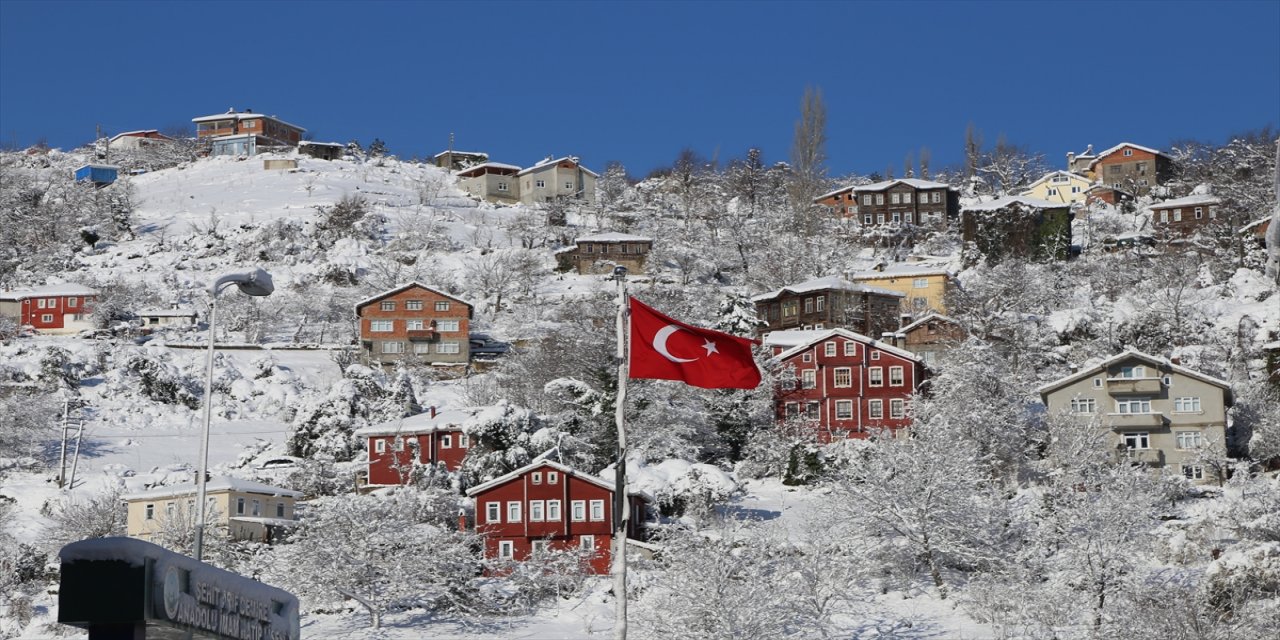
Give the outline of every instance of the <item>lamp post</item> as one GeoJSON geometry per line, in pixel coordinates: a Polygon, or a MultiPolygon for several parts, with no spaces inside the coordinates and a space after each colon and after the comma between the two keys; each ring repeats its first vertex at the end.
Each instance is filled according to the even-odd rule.
{"type": "Polygon", "coordinates": [[[209,288],[211,296],[209,307],[209,332],[203,407],[202,435],[199,472],[197,479],[197,518],[193,556],[198,561],[202,561],[203,539],[206,522],[206,478],[208,471],[208,454],[210,434],[212,385],[216,336],[216,315],[217,297],[221,291],[233,284],[237,286],[243,294],[254,296],[268,296],[273,292],[274,287],[270,274],[259,267],[251,270],[226,274],[217,278],[209,288]]]}

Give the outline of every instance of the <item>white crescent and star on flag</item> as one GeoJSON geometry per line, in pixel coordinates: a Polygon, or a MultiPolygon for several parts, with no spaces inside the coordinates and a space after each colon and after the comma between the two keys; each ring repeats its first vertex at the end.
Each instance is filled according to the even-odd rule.
{"type": "MultiPolygon", "coordinates": [[[[681,363],[686,363],[698,360],[700,358],[680,358],[670,353],[667,345],[667,341],[672,335],[681,330],[679,326],[668,324],[658,331],[655,336],[652,343],[654,350],[672,362],[681,363]]],[[[719,353],[717,345],[715,342],[709,339],[705,339],[702,348],[706,350],[705,356],[709,356],[715,353],[719,353]]]]}

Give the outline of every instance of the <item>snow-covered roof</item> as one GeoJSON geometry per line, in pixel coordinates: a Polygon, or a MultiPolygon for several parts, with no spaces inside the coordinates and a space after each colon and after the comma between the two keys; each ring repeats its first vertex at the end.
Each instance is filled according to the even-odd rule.
{"type": "Polygon", "coordinates": [[[786,360],[802,352],[814,344],[836,337],[843,337],[900,357],[913,362],[922,362],[921,357],[911,352],[906,351],[869,337],[846,329],[837,328],[816,332],[804,332],[817,334],[785,350],[777,356],[777,360],[786,360]]]}
{"type": "Polygon", "coordinates": [[[875,270],[862,271],[850,274],[849,278],[854,281],[879,279],[897,277],[920,277],[938,275],[951,276],[955,275],[951,271],[941,266],[933,266],[926,264],[898,263],[892,263],[875,270]]]}
{"type": "MultiPolygon", "coordinates": [[[[561,463],[540,457],[533,462],[497,478],[473,487],[467,490],[466,496],[473,497],[487,490],[501,485],[540,467],[550,467],[560,471],[567,477],[575,477],[596,485],[611,492],[615,489],[614,485],[597,476],[581,473],[561,463]]],[[[628,494],[651,499],[649,495],[643,492],[632,490],[628,494]]]]}
{"type": "MultiPolygon", "coordinates": [[[[297,498],[301,498],[303,494],[299,492],[242,479],[228,476],[216,476],[206,481],[206,492],[217,492],[228,491],[242,493],[249,493],[297,498]]],[[[167,498],[191,495],[197,492],[197,486],[195,482],[178,485],[163,486],[122,496],[124,500],[129,501],[167,498]]]]}
{"type": "Polygon", "coordinates": [[[97,296],[98,292],[82,285],[71,283],[64,284],[45,285],[8,291],[0,291],[0,300],[13,301],[46,296],[97,296]]]}
{"type": "Polygon", "coordinates": [[[764,337],[762,343],[766,347],[779,347],[784,349],[788,349],[801,344],[805,344],[812,341],[817,337],[829,332],[825,329],[819,330],[780,330],[767,333],[764,337]]]}
{"type": "Polygon", "coordinates": [[[382,292],[356,303],[355,308],[357,315],[362,307],[386,297],[406,290],[413,287],[419,287],[463,304],[467,305],[470,309],[474,309],[473,305],[467,301],[439,289],[414,281],[391,290],[382,292]]]}
{"type": "Polygon", "coordinates": [[[1189,206],[1202,205],[1216,205],[1221,204],[1221,200],[1215,196],[1208,194],[1195,194],[1175,199],[1152,203],[1148,208],[1153,209],[1160,209],[1189,206]]]}
{"type": "Polygon", "coordinates": [[[565,161],[572,162],[582,171],[594,177],[599,177],[596,173],[583,166],[577,158],[567,156],[556,159],[548,158],[530,167],[520,171],[518,175],[524,175],[565,161]]]}
{"type": "Polygon", "coordinates": [[[616,232],[606,232],[587,236],[577,237],[575,242],[652,242],[652,238],[648,237],[616,232]]]}
{"type": "Polygon", "coordinates": [[[1158,150],[1128,142],[1124,142],[1097,154],[1095,158],[1089,165],[1090,170],[1096,164],[1108,156],[1125,148],[1129,147],[1167,158],[1167,155],[1158,150]]]}
{"type": "Polygon", "coordinates": [[[319,146],[332,147],[345,148],[346,145],[340,143],[332,142],[304,141],[300,141],[298,146],[319,146]]]}
{"type": "Polygon", "coordinates": [[[897,179],[887,180],[871,184],[853,187],[855,192],[873,192],[882,191],[898,184],[905,184],[917,189],[935,189],[952,188],[948,184],[912,178],[897,179]]]}
{"type": "Polygon", "coordinates": [[[472,177],[463,174],[470,174],[485,169],[498,169],[519,171],[521,169],[519,166],[495,162],[485,162],[480,164],[470,166],[464,169],[458,170],[455,174],[461,177],[472,177]]]}
{"type": "Polygon", "coordinates": [[[144,317],[194,317],[198,314],[193,310],[185,308],[170,308],[168,309],[146,309],[136,312],[136,315],[144,317]]]}
{"type": "Polygon", "coordinates": [[[434,155],[432,159],[437,159],[443,156],[452,154],[453,155],[481,157],[489,158],[488,154],[484,152],[473,152],[453,150],[446,150],[434,155]]]}
{"type": "Polygon", "coordinates": [[[241,516],[233,516],[229,519],[236,521],[266,525],[283,526],[291,527],[300,525],[299,521],[285,518],[269,517],[241,516]]]}
{"type": "Polygon", "coordinates": [[[119,133],[113,136],[109,140],[109,142],[113,142],[122,137],[150,137],[150,134],[155,134],[158,138],[169,139],[169,137],[159,133],[158,130],[150,129],[152,130],[138,130],[119,133]]]}
{"type": "Polygon", "coordinates": [[[961,326],[959,322],[953,318],[939,313],[930,313],[915,321],[898,329],[895,333],[906,333],[922,325],[932,321],[942,321],[961,326]]]}
{"type": "Polygon", "coordinates": [[[814,199],[815,202],[832,196],[836,194],[851,190],[855,188],[854,186],[845,186],[819,196],[814,199]]]}
{"type": "Polygon", "coordinates": [[[1268,223],[1272,220],[1272,216],[1267,216],[1251,222],[1240,229],[1239,232],[1249,232],[1260,226],[1268,223]]]}
{"type": "Polygon", "coordinates": [[[429,410],[425,412],[408,417],[363,427],[354,431],[353,435],[360,437],[395,435],[409,435],[430,433],[441,430],[455,430],[460,427],[461,423],[474,415],[474,411],[463,410],[449,410],[433,412],[429,410]]]}
{"type": "Polygon", "coordinates": [[[770,300],[786,293],[800,294],[809,292],[833,289],[865,293],[872,293],[897,297],[907,297],[903,293],[870,286],[850,281],[836,275],[814,279],[794,285],[788,285],[774,291],[752,297],[752,302],[760,302],[770,300]]]}
{"type": "Polygon", "coordinates": [[[1014,195],[1016,196],[1004,196],[988,202],[972,204],[963,208],[967,211],[981,211],[986,212],[999,211],[1015,205],[1020,205],[1034,209],[1056,209],[1069,207],[1068,203],[1056,203],[1027,196],[1014,195]]]}
{"type": "Polygon", "coordinates": [[[259,113],[249,113],[227,112],[229,113],[218,114],[193,118],[192,122],[196,123],[227,120],[245,120],[262,118],[266,118],[295,129],[306,132],[305,128],[290,123],[282,120],[277,117],[259,113]]]}
{"type": "Polygon", "coordinates": [[[1088,178],[1072,172],[1063,170],[1058,170],[1046,174],[1039,179],[1029,185],[1026,189],[1027,191],[1048,181],[1057,176],[1064,176],[1077,181],[1089,182],[1088,178]]]}
{"type": "Polygon", "coordinates": [[[106,164],[98,163],[89,163],[77,167],[76,171],[86,168],[103,169],[110,169],[117,170],[120,168],[119,165],[106,164]]]}
{"type": "Polygon", "coordinates": [[[1228,406],[1234,403],[1230,384],[1223,380],[1174,364],[1170,360],[1133,349],[1129,349],[1119,354],[1103,360],[1099,363],[1081,370],[1076,373],[1038,387],[1037,391],[1043,398],[1053,391],[1104,371],[1112,365],[1132,359],[1142,360],[1148,363],[1222,388],[1225,392],[1225,401],[1228,406]]]}

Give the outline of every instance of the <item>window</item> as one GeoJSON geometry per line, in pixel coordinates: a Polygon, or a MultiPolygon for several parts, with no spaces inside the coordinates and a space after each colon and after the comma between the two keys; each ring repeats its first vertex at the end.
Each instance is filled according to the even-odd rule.
{"type": "Polygon", "coordinates": [[[571,181],[567,181],[564,183],[566,191],[567,190],[572,190],[573,188],[573,184],[571,181]]]}
{"type": "Polygon", "coordinates": [[[37,299],[37,307],[41,309],[47,308],[46,307],[46,299],[42,298],[38,298],[40,299],[37,299]]]}
{"type": "Polygon", "coordinates": [[[785,416],[788,419],[793,419],[799,416],[799,405],[795,402],[788,402],[784,404],[785,416]]]}
{"type": "Polygon", "coordinates": [[[813,298],[805,298],[804,303],[804,312],[807,314],[813,312],[813,298]]]}
{"type": "Polygon", "coordinates": [[[393,331],[393,320],[371,320],[370,325],[370,332],[389,332],[393,331]]]}
{"type": "Polygon", "coordinates": [[[421,319],[411,319],[406,321],[406,329],[412,331],[420,331],[425,329],[425,321],[421,319]]]}
{"type": "Polygon", "coordinates": [[[1176,222],[1180,222],[1182,219],[1182,210],[1179,208],[1175,208],[1173,211],[1173,220],[1176,222]]]}
{"type": "Polygon", "coordinates": [[[876,216],[876,220],[877,224],[883,224],[885,221],[885,217],[884,213],[877,213],[876,216]]]}
{"type": "Polygon", "coordinates": [[[257,517],[261,515],[261,501],[258,499],[252,499],[252,516],[257,517]]]}
{"type": "Polygon", "coordinates": [[[891,218],[893,223],[899,223],[901,220],[901,213],[896,211],[891,213],[891,218]]]}
{"type": "Polygon", "coordinates": [[[533,472],[531,475],[531,480],[532,484],[537,485],[542,484],[542,472],[533,472]]]}
{"type": "Polygon", "coordinates": [[[604,500],[591,500],[589,504],[590,508],[590,520],[595,521],[604,521],[604,500]]]}
{"type": "Polygon", "coordinates": [[[380,311],[394,311],[396,307],[396,303],[393,301],[382,301],[380,304],[380,311]]]}
{"type": "Polygon", "coordinates": [[[807,389],[816,389],[816,370],[810,369],[802,370],[802,388],[807,389]]]}
{"type": "Polygon", "coordinates": [[[450,302],[446,301],[438,301],[434,303],[434,309],[439,312],[444,311],[450,311],[450,302]]]}
{"type": "Polygon", "coordinates": [[[497,182],[497,191],[504,192],[508,191],[508,184],[505,182],[497,182]]]}
{"type": "Polygon", "coordinates": [[[285,508],[285,504],[282,500],[276,503],[276,518],[284,518],[286,509],[285,508]]]}
{"type": "Polygon", "coordinates": [[[845,367],[839,367],[834,370],[834,386],[838,388],[845,388],[852,387],[852,375],[851,368],[845,367]]]}
{"type": "Polygon", "coordinates": [[[871,353],[871,359],[874,360],[879,360],[880,358],[880,352],[876,351],[871,353]]]}
{"type": "Polygon", "coordinates": [[[1210,206],[1209,211],[1209,218],[1211,219],[1215,219],[1217,214],[1217,207],[1215,206],[1210,206]]]}
{"type": "Polygon", "coordinates": [[[542,522],[544,519],[544,502],[541,500],[530,500],[529,518],[530,522],[542,522]]]}
{"type": "Polygon", "coordinates": [[[1201,402],[1199,397],[1177,397],[1175,400],[1175,412],[1184,412],[1188,413],[1201,411],[1201,402]]]}
{"type": "Polygon", "coordinates": [[[595,535],[582,535],[580,538],[580,549],[587,552],[595,552],[595,535]]]}
{"type": "Polygon", "coordinates": [[[1117,413],[1122,414],[1151,414],[1151,400],[1148,398],[1133,398],[1133,399],[1116,400],[1117,413]]]}
{"type": "Polygon", "coordinates": [[[782,313],[783,317],[794,317],[798,315],[799,311],[799,300],[790,300],[782,303],[782,313]]]}
{"type": "Polygon", "coordinates": [[[849,420],[853,418],[853,400],[838,400],[835,402],[836,418],[838,420],[849,420]]]}
{"type": "Polygon", "coordinates": [[[1129,148],[1125,148],[1122,155],[1128,157],[1133,155],[1133,150],[1129,148]]]}
{"type": "Polygon", "coordinates": [[[868,414],[870,419],[883,419],[883,400],[877,399],[868,400],[868,414]]]}
{"type": "Polygon", "coordinates": [[[879,205],[883,205],[884,203],[884,194],[876,194],[875,197],[875,204],[879,205]]]}
{"type": "Polygon", "coordinates": [[[902,196],[902,201],[904,204],[908,204],[912,203],[912,193],[903,193],[902,196]]]}
{"type": "Polygon", "coordinates": [[[548,550],[548,540],[533,540],[531,543],[531,557],[540,557],[545,555],[548,550]]]}
{"type": "Polygon", "coordinates": [[[837,344],[833,341],[829,341],[824,344],[824,355],[828,357],[832,357],[836,356],[837,352],[837,344]]]}
{"type": "Polygon", "coordinates": [[[236,503],[236,515],[244,515],[246,503],[245,498],[237,498],[236,503]]]}
{"type": "Polygon", "coordinates": [[[912,213],[910,212],[904,212],[903,217],[904,221],[908,224],[912,222],[912,213]]]}
{"type": "Polygon", "coordinates": [[[469,438],[468,434],[464,433],[458,433],[458,448],[469,448],[469,438]]]}
{"type": "Polygon", "coordinates": [[[863,195],[862,202],[863,205],[868,206],[872,204],[872,196],[868,194],[863,195]]]}
{"type": "Polygon", "coordinates": [[[546,521],[557,521],[561,520],[561,500],[548,500],[546,504],[546,521]]]}
{"type": "Polygon", "coordinates": [[[1097,412],[1097,404],[1095,398],[1072,398],[1070,405],[1070,409],[1073,414],[1093,414],[1097,412]]]}
{"type": "Polygon", "coordinates": [[[1203,207],[1194,207],[1194,215],[1195,219],[1199,220],[1203,218],[1203,207]]]}
{"type": "Polygon", "coordinates": [[[812,419],[820,419],[820,402],[816,401],[808,401],[805,410],[805,417],[812,419]]]}
{"type": "Polygon", "coordinates": [[[436,320],[436,329],[441,332],[456,332],[460,330],[460,320],[436,320]]]}
{"type": "Polygon", "coordinates": [[[913,281],[913,288],[918,289],[924,289],[929,287],[929,282],[927,278],[914,278],[913,281]]]}
{"type": "Polygon", "coordinates": [[[396,437],[394,440],[394,447],[395,451],[403,451],[405,447],[405,443],[403,437],[396,437]]]}
{"type": "Polygon", "coordinates": [[[571,503],[571,519],[578,522],[585,521],[586,517],[586,510],[585,512],[586,502],[583,500],[573,500],[571,503]]]}
{"type": "Polygon", "coordinates": [[[535,182],[535,186],[540,189],[545,188],[545,180],[536,180],[535,182]]]}
{"type": "Polygon", "coordinates": [[[1065,183],[1069,182],[1070,178],[1066,176],[1061,175],[1057,175],[1052,178],[1051,182],[1056,183],[1065,183]]]}
{"type": "Polygon", "coordinates": [[[389,341],[382,343],[382,353],[387,354],[398,354],[403,353],[403,343],[399,342],[389,341]]]}
{"type": "Polygon", "coordinates": [[[1169,223],[1169,210],[1160,210],[1160,221],[1163,223],[1169,223]]]}
{"type": "Polygon", "coordinates": [[[500,512],[501,506],[499,502],[488,502],[486,505],[486,523],[497,523],[501,521],[501,517],[500,512]]]}
{"type": "Polygon", "coordinates": [[[413,342],[413,353],[419,355],[428,354],[430,347],[430,343],[424,342],[413,342]]]}
{"type": "Polygon", "coordinates": [[[458,342],[442,342],[437,345],[436,353],[441,354],[460,354],[460,347],[458,342]]]}
{"type": "Polygon", "coordinates": [[[55,320],[53,314],[41,314],[41,323],[51,323],[55,320]]]}
{"type": "Polygon", "coordinates": [[[1096,378],[1093,380],[1094,384],[1093,383],[1094,388],[1100,388],[1103,386],[1102,383],[1102,379],[1100,378],[1096,378]]]}
{"type": "Polygon", "coordinates": [[[1124,444],[1126,448],[1134,450],[1144,450],[1149,449],[1149,432],[1132,432],[1124,434],[1124,444]]]}
{"type": "Polygon", "coordinates": [[[904,382],[904,368],[899,366],[889,367],[890,382],[890,386],[903,386],[904,382]]]}
{"type": "Polygon", "coordinates": [[[1145,378],[1145,367],[1141,366],[1126,366],[1121,368],[1119,377],[1124,378],[1145,378]]]}
{"type": "Polygon", "coordinates": [[[869,386],[876,387],[882,387],[884,382],[883,377],[883,367],[871,367],[868,372],[869,386]]]}
{"type": "Polygon", "coordinates": [[[889,195],[891,204],[900,204],[900,195],[897,193],[893,193],[889,195]]]}
{"type": "Polygon", "coordinates": [[[447,449],[452,448],[452,438],[451,434],[444,434],[441,439],[441,449],[447,449]]]}
{"type": "Polygon", "coordinates": [[[1058,190],[1055,188],[1049,188],[1047,192],[1048,195],[1053,196],[1058,195],[1058,190]]]}
{"type": "Polygon", "coordinates": [[[825,296],[817,296],[816,301],[816,312],[823,312],[825,309],[825,296]]]}
{"type": "Polygon", "coordinates": [[[1181,465],[1182,472],[1185,478],[1189,480],[1202,480],[1204,477],[1204,470],[1202,465],[1181,465]]]}
{"type": "Polygon", "coordinates": [[[145,504],[145,520],[154,520],[155,505],[153,504],[145,504]]]}
{"type": "Polygon", "coordinates": [[[873,222],[873,217],[871,213],[866,213],[863,217],[863,223],[866,225],[871,225],[873,222]]]}
{"type": "Polygon", "coordinates": [[[1203,446],[1203,437],[1201,431],[1180,431],[1176,433],[1176,441],[1178,449],[1196,449],[1203,446]]]}
{"type": "Polygon", "coordinates": [[[905,403],[903,399],[890,399],[890,418],[903,418],[905,415],[905,403]]]}
{"type": "Polygon", "coordinates": [[[846,356],[856,356],[856,343],[852,341],[847,341],[844,343],[843,354],[846,356]]]}
{"type": "Polygon", "coordinates": [[[78,298],[73,296],[67,298],[67,306],[71,308],[77,307],[78,303],[78,298]]]}
{"type": "Polygon", "coordinates": [[[498,542],[498,555],[500,559],[510,560],[514,558],[514,541],[504,540],[498,542]]]}
{"type": "Polygon", "coordinates": [[[522,504],[518,501],[509,501],[507,504],[507,522],[512,523],[521,522],[522,518],[522,504]]]}
{"type": "Polygon", "coordinates": [[[1080,186],[1072,186],[1071,188],[1071,192],[1072,194],[1076,194],[1080,193],[1080,186]]]}
{"type": "Polygon", "coordinates": [[[379,454],[385,453],[386,449],[386,441],[381,439],[375,441],[375,452],[379,454]]]}

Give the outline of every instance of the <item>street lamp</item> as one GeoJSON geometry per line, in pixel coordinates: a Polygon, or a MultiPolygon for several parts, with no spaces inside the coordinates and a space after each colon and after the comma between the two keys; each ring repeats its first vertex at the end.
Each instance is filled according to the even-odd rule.
{"type": "Polygon", "coordinates": [[[208,454],[210,434],[212,385],[216,335],[216,303],[218,294],[230,285],[236,285],[242,293],[253,296],[268,296],[273,292],[274,286],[270,274],[260,268],[245,271],[225,274],[216,279],[209,289],[211,296],[209,307],[209,330],[204,397],[200,466],[197,481],[197,518],[193,558],[202,562],[203,540],[206,517],[206,478],[208,470],[208,454]]]}

